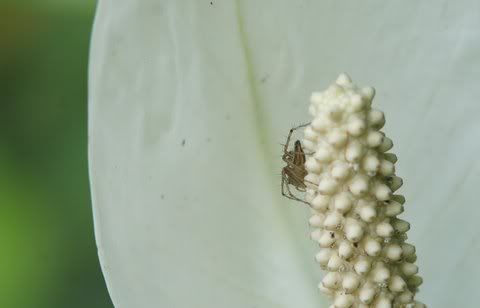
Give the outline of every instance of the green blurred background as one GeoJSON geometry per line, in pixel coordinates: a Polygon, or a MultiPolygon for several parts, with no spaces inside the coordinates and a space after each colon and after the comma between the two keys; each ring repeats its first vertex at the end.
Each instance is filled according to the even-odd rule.
{"type": "Polygon", "coordinates": [[[88,0],[0,0],[0,208],[0,308],[112,307],[103,279],[97,257],[93,229],[88,180],[87,157],[87,77],[89,41],[96,1],[88,0]]]}

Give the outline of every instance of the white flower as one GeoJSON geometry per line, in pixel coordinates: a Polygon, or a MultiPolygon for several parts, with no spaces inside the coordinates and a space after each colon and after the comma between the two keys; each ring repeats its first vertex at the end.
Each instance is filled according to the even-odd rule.
{"type": "MultiPolygon", "coordinates": [[[[321,275],[311,260],[314,248],[306,235],[307,210],[281,198],[279,182],[281,143],[290,126],[307,121],[308,95],[312,90],[325,87],[339,71],[349,71],[364,84],[374,84],[378,90],[376,105],[388,115],[386,131],[395,141],[400,160],[396,167],[406,183],[402,190],[409,203],[404,218],[414,226],[409,232],[410,240],[417,245],[418,263],[425,281],[418,298],[433,307],[476,307],[479,297],[475,287],[480,284],[477,260],[479,253],[477,154],[480,150],[478,67],[479,13],[473,2],[457,1],[441,5],[437,2],[319,1],[222,1],[100,0],[92,41],[90,84],[89,153],[96,237],[103,269],[109,289],[116,307],[263,307],[320,307],[327,302],[315,287],[321,275]]],[[[391,172],[390,164],[379,165],[374,159],[366,162],[369,167],[391,172]]],[[[351,132],[362,131],[362,126],[352,122],[351,132]]],[[[340,133],[330,136],[340,144],[344,141],[340,133]]],[[[362,181],[359,177],[355,190],[362,191],[362,181]]],[[[362,214],[367,219],[375,214],[367,210],[362,214]]],[[[393,248],[389,253],[394,257],[399,252],[393,248]]],[[[353,147],[350,156],[359,155],[353,147]]]]}

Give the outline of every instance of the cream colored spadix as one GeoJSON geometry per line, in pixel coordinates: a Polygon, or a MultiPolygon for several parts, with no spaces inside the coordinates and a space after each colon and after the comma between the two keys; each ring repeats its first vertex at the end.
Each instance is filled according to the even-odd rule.
{"type": "Polygon", "coordinates": [[[306,201],[311,203],[313,213],[309,222],[313,228],[312,237],[321,247],[316,259],[322,268],[327,272],[318,288],[332,298],[332,308],[367,307],[416,307],[426,307],[422,303],[415,301],[414,296],[422,280],[417,274],[419,268],[412,263],[416,261],[415,246],[405,243],[409,224],[397,217],[404,202],[403,196],[393,194],[402,184],[401,178],[395,176],[393,165],[396,160],[394,154],[385,152],[392,148],[393,142],[380,131],[385,122],[382,112],[371,107],[375,91],[370,87],[360,88],[353,84],[349,76],[341,74],[333,85],[321,93],[314,93],[311,98],[310,114],[314,117],[310,125],[305,128],[304,150],[312,155],[305,167],[308,171],[306,201]],[[324,153],[329,153],[328,160],[321,159],[316,163],[310,161],[316,157],[324,158],[324,153]],[[309,182],[308,178],[319,178],[319,184],[309,182]]]}

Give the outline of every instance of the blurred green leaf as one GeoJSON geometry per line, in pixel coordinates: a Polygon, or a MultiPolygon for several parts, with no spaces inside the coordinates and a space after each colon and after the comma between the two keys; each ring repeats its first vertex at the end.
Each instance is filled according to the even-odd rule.
{"type": "Polygon", "coordinates": [[[24,308],[79,307],[112,307],[109,299],[98,262],[94,240],[88,184],[86,146],[87,86],[86,82],[90,29],[92,24],[94,1],[15,1],[3,1],[0,5],[0,152],[0,238],[3,247],[0,256],[0,307],[24,308]]]}

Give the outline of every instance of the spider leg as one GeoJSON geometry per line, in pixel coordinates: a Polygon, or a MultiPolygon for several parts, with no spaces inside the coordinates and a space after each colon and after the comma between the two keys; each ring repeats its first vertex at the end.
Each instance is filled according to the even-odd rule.
{"type": "Polygon", "coordinates": [[[286,196],[284,190],[284,188],[286,180],[286,175],[284,169],[282,169],[281,176],[281,190],[282,196],[286,196]]]}
{"type": "Polygon", "coordinates": [[[288,175],[286,174],[284,170],[282,170],[282,176],[281,187],[281,191],[283,196],[288,198],[292,200],[298,201],[306,204],[310,206],[311,205],[307,202],[297,197],[291,192],[290,187],[287,180],[288,179],[288,175]],[[287,193],[285,193],[285,189],[286,189],[287,193]]]}
{"type": "Polygon", "coordinates": [[[289,152],[288,150],[291,137],[294,131],[293,129],[290,129],[289,134],[288,134],[286,142],[284,146],[284,153],[288,153],[289,152]]]}
{"type": "Polygon", "coordinates": [[[310,204],[302,199],[301,199],[297,197],[291,192],[290,187],[289,185],[286,186],[288,194],[287,198],[289,198],[293,200],[295,200],[308,205],[310,206],[310,204]]]}
{"type": "MultiPolygon", "coordinates": [[[[301,179],[301,178],[297,176],[297,173],[300,173],[305,170],[301,167],[293,164],[288,164],[288,166],[296,171],[290,176],[293,176],[297,181],[310,184],[317,187],[318,183],[314,183],[310,181],[305,179],[306,178],[301,179]]],[[[297,190],[304,192],[306,190],[300,190],[297,186],[297,190]]]]}
{"type": "Polygon", "coordinates": [[[311,122],[306,122],[308,123],[301,124],[291,129],[293,130],[297,130],[297,129],[305,127],[311,124],[311,122]]]}
{"type": "Polygon", "coordinates": [[[287,137],[287,140],[284,146],[284,152],[288,152],[288,149],[291,137],[294,131],[300,128],[302,128],[307,126],[312,122],[307,122],[309,123],[305,123],[292,128],[291,128],[287,137]]]}

